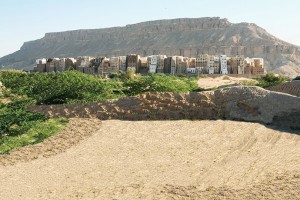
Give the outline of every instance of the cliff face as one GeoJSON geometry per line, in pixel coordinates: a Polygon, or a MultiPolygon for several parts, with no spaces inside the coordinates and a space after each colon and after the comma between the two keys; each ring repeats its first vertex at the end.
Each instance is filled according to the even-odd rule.
{"type": "Polygon", "coordinates": [[[0,65],[8,66],[16,68],[23,68],[33,64],[36,59],[42,57],[60,57],[86,55],[96,55],[109,56],[126,55],[132,53],[137,53],[141,55],[163,54],[170,55],[196,56],[203,53],[214,54],[225,54],[229,56],[240,54],[250,57],[264,57],[267,70],[273,70],[288,75],[294,76],[300,73],[300,47],[285,42],[273,36],[255,24],[247,23],[232,24],[227,19],[213,18],[197,18],[193,19],[185,18],[184,19],[162,20],[146,22],[119,27],[101,29],[81,30],[70,31],[54,33],[48,33],[41,39],[24,43],[20,50],[14,53],[0,59],[0,65]]]}

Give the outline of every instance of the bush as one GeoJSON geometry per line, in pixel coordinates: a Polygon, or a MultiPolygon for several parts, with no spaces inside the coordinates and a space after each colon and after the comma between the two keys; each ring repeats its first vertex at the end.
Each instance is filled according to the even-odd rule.
{"type": "Polygon", "coordinates": [[[0,103],[0,139],[4,136],[15,136],[20,135],[24,133],[30,129],[37,121],[41,122],[47,120],[47,118],[43,115],[38,113],[34,113],[26,110],[26,106],[31,105],[35,102],[31,99],[19,99],[7,104],[0,103]]]}
{"type": "Polygon", "coordinates": [[[26,94],[27,96],[36,100],[38,104],[59,104],[73,102],[79,102],[103,100],[110,98],[115,98],[122,95],[122,87],[121,83],[114,81],[110,81],[102,79],[75,71],[67,71],[60,73],[50,73],[30,74],[18,73],[10,71],[6,71],[6,72],[2,74],[0,80],[3,82],[4,86],[12,89],[12,91],[18,94],[26,94]]]}
{"type": "Polygon", "coordinates": [[[130,78],[123,80],[125,89],[124,92],[127,95],[134,95],[145,92],[176,92],[180,93],[185,92],[190,92],[198,88],[195,79],[192,78],[180,77],[169,76],[164,74],[150,74],[147,76],[137,76],[134,79],[130,78]]]}
{"type": "Polygon", "coordinates": [[[264,88],[265,88],[278,85],[290,80],[289,78],[282,75],[278,75],[277,77],[274,73],[269,73],[267,74],[261,78],[259,79],[258,80],[259,83],[256,85],[264,88]]]}
{"type": "Polygon", "coordinates": [[[164,74],[150,74],[147,76],[135,75],[133,71],[125,72],[119,72],[110,76],[112,79],[104,79],[100,77],[88,75],[77,71],[67,71],[60,73],[52,73],[30,74],[21,73],[13,71],[5,71],[0,77],[0,79],[6,87],[11,88],[11,91],[20,95],[25,95],[36,100],[37,104],[56,104],[82,102],[83,103],[94,101],[99,101],[121,97],[125,95],[134,95],[145,92],[187,92],[194,91],[197,87],[196,79],[194,78],[169,76],[164,74]]]}
{"type": "Polygon", "coordinates": [[[68,120],[64,119],[49,119],[41,114],[28,111],[26,107],[30,105],[34,105],[36,102],[35,100],[22,95],[18,95],[12,94],[8,89],[4,89],[5,94],[0,95],[0,154],[6,153],[15,148],[18,147],[39,142],[63,129],[67,124],[68,120]]]}

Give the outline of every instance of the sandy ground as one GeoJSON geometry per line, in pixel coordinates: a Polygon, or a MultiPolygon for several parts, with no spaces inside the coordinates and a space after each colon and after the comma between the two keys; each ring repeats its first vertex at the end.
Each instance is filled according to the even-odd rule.
{"type": "Polygon", "coordinates": [[[244,81],[248,81],[255,82],[255,80],[241,77],[240,78],[236,77],[230,77],[226,75],[223,76],[213,78],[211,77],[207,77],[201,78],[197,81],[199,87],[204,89],[215,88],[225,85],[238,85],[242,82],[244,81]]]}
{"type": "Polygon", "coordinates": [[[101,122],[101,127],[93,134],[65,151],[49,157],[40,157],[34,160],[22,161],[12,165],[0,165],[0,199],[31,199],[171,199],[299,199],[300,193],[300,135],[277,131],[255,123],[224,121],[140,121],[136,122],[112,120],[101,122]]]}

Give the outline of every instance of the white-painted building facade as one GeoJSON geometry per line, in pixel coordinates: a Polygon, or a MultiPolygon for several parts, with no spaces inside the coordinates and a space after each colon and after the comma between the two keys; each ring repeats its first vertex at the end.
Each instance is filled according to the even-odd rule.
{"type": "Polygon", "coordinates": [[[228,74],[227,63],[227,56],[225,55],[221,55],[220,58],[220,74],[228,74]]]}

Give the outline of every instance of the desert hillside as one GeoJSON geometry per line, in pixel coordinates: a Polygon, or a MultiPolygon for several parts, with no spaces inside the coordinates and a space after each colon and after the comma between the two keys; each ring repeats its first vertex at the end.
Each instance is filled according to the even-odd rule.
{"type": "Polygon", "coordinates": [[[0,66],[2,65],[13,68],[23,69],[33,65],[37,58],[48,57],[72,57],[86,55],[116,56],[134,53],[144,56],[148,55],[165,54],[170,56],[175,55],[191,56],[195,57],[200,54],[206,53],[211,55],[218,54],[225,54],[229,56],[242,55],[250,57],[260,57],[264,58],[265,66],[268,71],[273,70],[276,72],[291,76],[297,76],[300,72],[300,54],[299,47],[280,40],[262,28],[252,23],[232,23],[226,19],[222,19],[218,17],[208,18],[183,18],[179,19],[151,21],[128,25],[123,27],[116,27],[100,29],[77,30],[53,33],[46,33],[43,38],[24,43],[20,50],[4,57],[0,58],[0,66]]]}

